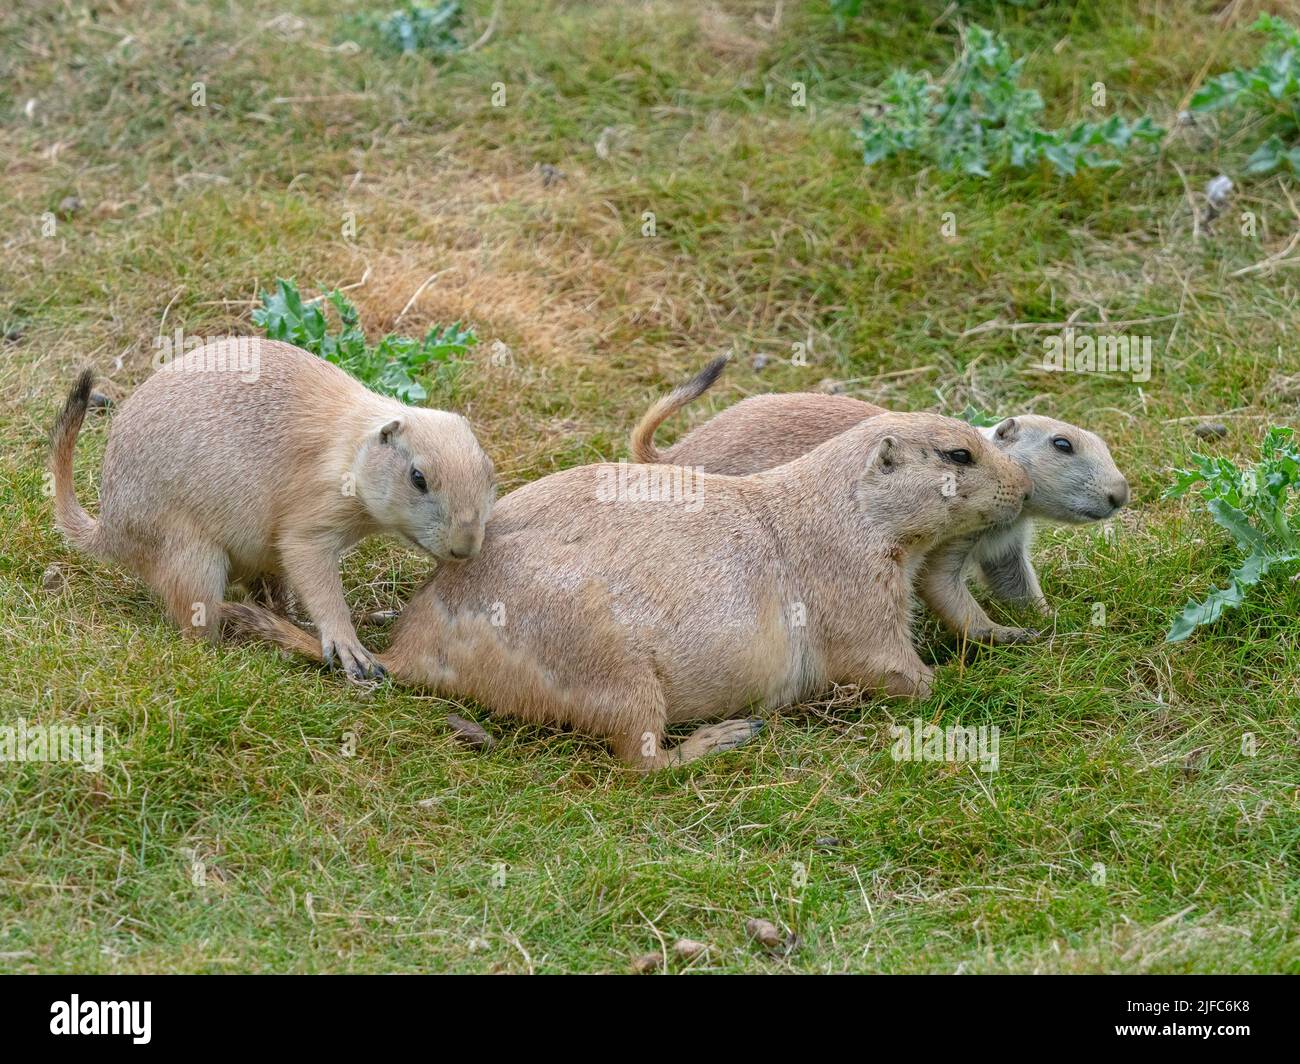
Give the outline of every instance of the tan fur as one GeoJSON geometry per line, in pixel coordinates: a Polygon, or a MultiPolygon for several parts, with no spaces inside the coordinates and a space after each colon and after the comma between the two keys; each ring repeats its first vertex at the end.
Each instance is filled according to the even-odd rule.
{"type": "MultiPolygon", "coordinates": [[[[968,590],[967,579],[978,572],[997,597],[1050,612],[1028,554],[1036,518],[1075,524],[1107,518],[1128,502],[1129,488],[1101,437],[1075,426],[1034,414],[1013,417],[980,432],[1026,469],[1033,483],[1033,495],[1020,517],[1005,528],[987,530],[979,535],[956,537],[935,550],[925,561],[919,581],[922,597],[951,630],[972,639],[1017,643],[1036,636],[1031,630],[1000,625],[990,619],[968,590]],[[1052,440],[1066,438],[1074,449],[1067,455],[1056,450],[1052,440]]],[[[744,475],[784,464],[867,419],[885,413],[883,408],[848,397],[807,392],[750,397],[719,413],[662,453],[659,460],[729,475],[744,475]]],[[[661,421],[705,389],[683,386],[651,408],[632,435],[632,453],[637,456],[653,449],[652,433],[661,421]]]]}
{"type": "Polygon", "coordinates": [[[158,370],[121,406],[112,423],[104,461],[98,522],[77,504],[72,485],[72,452],[87,403],[92,374],[83,373],[55,427],[52,457],[57,525],[76,547],[134,570],[158,591],[174,621],[188,634],[217,638],[227,581],[240,581],[277,600],[286,581],[319,629],[327,649],[353,677],[375,673],[376,665],[358,641],[343,595],[338,563],[344,551],[371,534],[392,533],[440,559],[471,557],[478,552],[494,497],[493,469],[464,418],[442,411],[412,408],[370,391],[342,370],[290,344],[252,339],[212,343],[158,370]],[[256,371],[250,372],[247,346],[240,361],[237,344],[256,345],[256,371]],[[410,478],[414,467],[426,477],[427,492],[420,492],[410,478]]]}
{"type": "MultiPolygon", "coordinates": [[[[619,757],[642,770],[658,769],[736,744],[753,733],[753,722],[731,721],[699,730],[675,749],[664,747],[665,728],[674,723],[739,716],[755,708],[788,705],[832,683],[854,683],[894,696],[925,698],[932,673],[916,654],[909,629],[913,562],[938,539],[1012,519],[1030,486],[1022,471],[966,424],[933,415],[893,414],[870,420],[774,471],[739,478],[703,475],[676,498],[652,500],[614,491],[619,479],[683,474],[672,466],[605,464],[573,468],[530,483],[499,502],[481,557],[469,565],[438,572],[409,602],[380,661],[396,678],[481,702],[495,712],[606,737],[619,757]],[[975,463],[958,465],[945,452],[969,449],[975,463]]],[[[319,659],[318,644],[287,622],[257,607],[231,607],[236,625],[319,659]]]]}
{"type": "Polygon", "coordinates": [[[72,473],[75,443],[88,408],[94,378],[93,371],[86,369],[79,376],[52,430],[51,463],[55,486],[54,499],[56,522],[70,542],[84,550],[92,551],[97,537],[97,524],[79,504],[75,496],[72,473]]]}
{"type": "Polygon", "coordinates": [[[682,407],[695,399],[713,384],[728,362],[730,355],[715,359],[693,378],[653,404],[633,431],[631,438],[631,452],[635,461],[648,464],[664,462],[672,464],[669,460],[662,457],[653,442],[653,435],[658,426],[682,407]]]}
{"type": "Polygon", "coordinates": [[[742,475],[773,468],[803,454],[868,417],[887,412],[883,409],[850,397],[812,393],[754,396],[740,401],[700,425],[674,445],[661,452],[654,447],[653,436],[656,427],[701,392],[690,393],[685,385],[654,404],[632,433],[630,450],[634,460],[694,466],[719,474],[742,475]]]}

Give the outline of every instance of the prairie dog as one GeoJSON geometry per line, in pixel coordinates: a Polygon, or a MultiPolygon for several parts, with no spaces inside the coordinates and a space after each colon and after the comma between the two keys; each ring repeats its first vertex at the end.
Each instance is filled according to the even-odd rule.
{"type": "MultiPolygon", "coordinates": [[[[701,728],[672,750],[663,743],[668,724],[739,716],[752,708],[790,704],[832,683],[854,683],[896,697],[925,698],[933,675],[911,645],[911,579],[913,566],[935,540],[1012,520],[1030,490],[1025,473],[965,423],[931,414],[890,414],[869,420],[776,470],[740,478],[699,474],[673,467],[605,463],[572,468],[525,485],[499,502],[481,557],[469,565],[436,572],[404,608],[381,664],[397,679],[479,701],[492,711],[536,722],[567,725],[608,740],[619,759],[646,772],[739,744],[753,734],[758,723],[741,719],[701,728]]],[[[283,618],[257,606],[229,605],[234,626],[319,660],[319,642],[283,618]]]]}
{"type": "MultiPolygon", "coordinates": [[[[1129,486],[1100,436],[1070,424],[1036,415],[1019,415],[979,431],[1024,468],[1033,483],[1032,495],[1018,518],[1006,526],[948,540],[927,558],[920,580],[921,596],[951,631],[969,638],[997,643],[1021,642],[1037,637],[1034,631],[995,624],[971,594],[966,580],[978,572],[995,596],[1006,601],[1029,604],[1044,614],[1051,614],[1029,556],[1036,519],[1075,524],[1107,519],[1129,502],[1129,486]]],[[[809,393],[772,394],[747,398],[717,414],[662,453],[653,445],[653,434],[661,422],[709,388],[728,361],[719,357],[689,381],[655,403],[632,433],[631,450],[637,462],[657,461],[696,467],[715,473],[742,475],[783,464],[866,419],[884,414],[885,409],[850,397],[809,393]]]]}
{"type": "Polygon", "coordinates": [[[174,621],[188,634],[219,637],[222,604],[228,580],[276,591],[284,577],[320,632],[326,660],[340,665],[354,678],[377,674],[377,665],[356,636],[343,593],[338,564],[344,551],[371,534],[391,533],[440,560],[471,558],[478,553],[495,495],[493,467],[464,418],[444,411],[412,408],[373,392],[333,364],[284,342],[243,339],[214,342],[160,368],[121,406],[112,423],[104,459],[98,520],[91,518],[74,497],[72,466],[75,443],[87,406],[94,374],[83,371],[54,427],[52,452],[56,524],[75,547],[133,570],[156,589],[174,621]],[[258,373],[237,372],[236,344],[257,344],[258,373]]]}

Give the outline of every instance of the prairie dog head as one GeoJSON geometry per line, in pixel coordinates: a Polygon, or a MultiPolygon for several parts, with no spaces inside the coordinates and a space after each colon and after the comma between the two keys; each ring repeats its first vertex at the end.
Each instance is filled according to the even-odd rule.
{"type": "Polygon", "coordinates": [[[1024,508],[1027,515],[1060,522],[1077,524],[1107,519],[1128,503],[1129,485],[1115,464],[1105,442],[1096,434],[1067,423],[1036,415],[1023,415],[1006,419],[995,426],[981,430],[1001,450],[1024,468],[1033,483],[1032,497],[1024,508]]]}
{"type": "Polygon", "coordinates": [[[866,468],[858,480],[858,505],[884,524],[902,541],[917,544],[943,540],[1014,521],[1031,493],[1029,476],[972,427],[963,422],[934,414],[883,414],[871,418],[844,435],[860,434],[867,449],[866,468]]]}
{"type": "Polygon", "coordinates": [[[492,462],[481,448],[465,418],[448,412],[412,408],[370,430],[359,451],[354,465],[357,495],[375,523],[441,560],[462,560],[478,554],[495,498],[495,476],[492,462]]]}

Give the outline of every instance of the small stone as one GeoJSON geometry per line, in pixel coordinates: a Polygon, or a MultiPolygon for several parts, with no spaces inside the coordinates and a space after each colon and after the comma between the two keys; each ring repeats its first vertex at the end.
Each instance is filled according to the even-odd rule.
{"type": "Polygon", "coordinates": [[[262,23],[263,28],[270,29],[286,39],[297,39],[307,27],[306,21],[300,17],[289,13],[285,13],[276,16],[262,23]]]}
{"type": "Polygon", "coordinates": [[[756,371],[762,371],[771,361],[771,357],[763,352],[755,355],[751,361],[752,368],[756,371]]]}
{"type": "Polygon", "coordinates": [[[843,845],[843,840],[832,836],[817,837],[814,841],[814,847],[818,849],[827,850],[838,848],[843,845]]]}
{"type": "Polygon", "coordinates": [[[55,594],[60,593],[66,585],[66,577],[59,565],[52,564],[44,570],[41,581],[42,588],[48,592],[55,594]]]}
{"type": "Polygon", "coordinates": [[[22,339],[24,333],[21,327],[15,326],[6,330],[4,334],[4,339],[9,342],[16,342],[22,339]]]}
{"type": "Polygon", "coordinates": [[[539,168],[543,183],[543,186],[548,188],[560,181],[565,179],[566,175],[563,171],[548,163],[542,163],[539,168]]]}
{"type": "Polygon", "coordinates": [[[783,937],[777,927],[769,921],[757,918],[751,918],[746,923],[746,930],[750,937],[769,949],[775,949],[780,947],[783,941],[783,937]]]}
{"type": "Polygon", "coordinates": [[[57,209],[57,214],[62,217],[66,218],[78,212],[82,206],[82,201],[76,195],[70,195],[61,200],[57,209]]]}
{"type": "Polygon", "coordinates": [[[659,970],[661,963],[661,956],[657,953],[647,953],[634,958],[630,964],[630,970],[635,974],[648,974],[659,970]]]}
{"type": "Polygon", "coordinates": [[[1204,422],[1196,426],[1193,430],[1194,435],[1202,439],[1223,438],[1228,434],[1228,430],[1227,426],[1221,423],[1211,422],[1204,422]]]}
{"type": "Polygon", "coordinates": [[[468,746],[485,750],[491,749],[495,744],[495,738],[491,735],[480,725],[454,714],[448,714],[446,718],[447,722],[452,728],[457,739],[468,746]]]}
{"type": "Polygon", "coordinates": [[[842,394],[845,390],[845,386],[843,383],[830,378],[826,378],[821,381],[818,386],[818,390],[825,394],[842,394]]]}
{"type": "Polygon", "coordinates": [[[1207,184],[1205,192],[1206,198],[1210,205],[1217,211],[1221,211],[1226,204],[1234,189],[1233,181],[1225,175],[1219,174],[1207,184]]]}
{"type": "Polygon", "coordinates": [[[674,953],[684,961],[691,961],[704,953],[708,948],[707,944],[693,940],[683,938],[678,940],[673,947],[674,953]]]}
{"type": "Polygon", "coordinates": [[[766,948],[769,952],[782,957],[787,956],[802,946],[802,938],[793,932],[783,936],[777,927],[768,921],[752,917],[746,924],[746,929],[750,937],[766,948]]]}
{"type": "Polygon", "coordinates": [[[93,409],[107,409],[111,408],[115,405],[115,401],[109,396],[99,391],[92,391],[89,397],[89,407],[93,409]]]}

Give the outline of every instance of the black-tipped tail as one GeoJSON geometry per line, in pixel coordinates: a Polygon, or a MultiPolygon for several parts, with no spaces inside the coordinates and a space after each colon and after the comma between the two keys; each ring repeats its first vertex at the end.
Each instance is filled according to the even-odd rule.
{"type": "Polygon", "coordinates": [[[320,640],[288,620],[263,607],[250,603],[224,602],[221,608],[222,634],[237,638],[243,637],[272,643],[284,649],[319,662],[323,660],[320,640]]]}
{"type": "Polygon", "coordinates": [[[659,425],[678,410],[701,395],[715,383],[730,360],[730,353],[714,359],[692,378],[655,403],[643,417],[631,434],[630,449],[635,462],[654,463],[662,461],[662,455],[654,445],[653,436],[659,425]]]}
{"type": "Polygon", "coordinates": [[[73,485],[73,459],[76,441],[90,402],[94,380],[93,370],[87,368],[80,374],[55,423],[51,438],[51,469],[54,481],[55,520],[58,527],[72,544],[81,549],[93,552],[98,525],[77,501],[73,485]]]}

